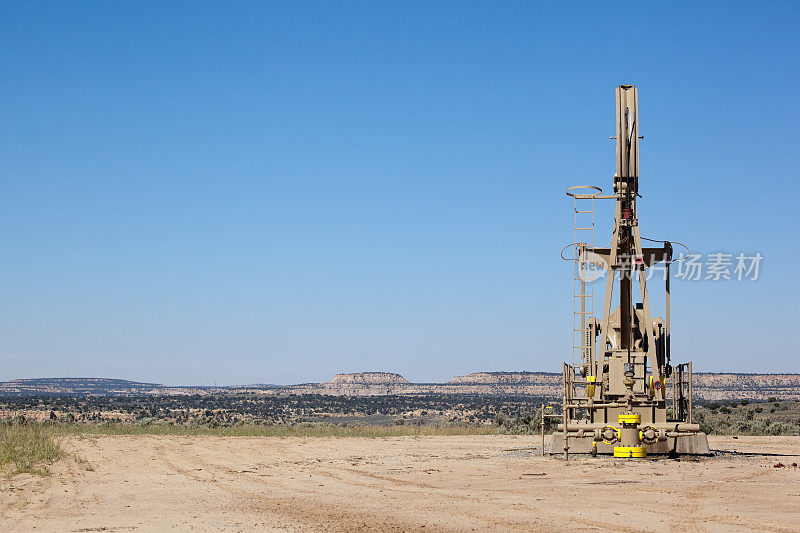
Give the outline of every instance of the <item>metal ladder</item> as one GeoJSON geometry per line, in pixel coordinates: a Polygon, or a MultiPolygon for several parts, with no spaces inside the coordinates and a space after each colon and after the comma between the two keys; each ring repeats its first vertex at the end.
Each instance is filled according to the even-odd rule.
{"type": "Polygon", "coordinates": [[[692,384],[692,362],[674,365],[671,377],[672,399],[672,415],[673,420],[692,423],[693,419],[692,413],[693,409],[692,400],[693,395],[692,384]]]}
{"type": "Polygon", "coordinates": [[[573,197],[574,227],[573,292],[573,320],[572,365],[574,369],[588,360],[587,350],[592,339],[588,339],[585,333],[588,319],[594,316],[593,307],[593,283],[581,276],[582,271],[585,267],[581,261],[581,249],[593,250],[595,243],[595,200],[594,195],[583,195],[577,194],[573,197]]]}

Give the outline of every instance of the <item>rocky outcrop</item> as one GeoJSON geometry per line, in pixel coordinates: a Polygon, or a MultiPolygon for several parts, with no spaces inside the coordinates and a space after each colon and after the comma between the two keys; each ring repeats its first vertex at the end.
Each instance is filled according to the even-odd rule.
{"type": "Polygon", "coordinates": [[[450,379],[447,384],[501,384],[505,385],[510,384],[537,385],[547,384],[552,385],[556,381],[561,380],[561,374],[522,371],[520,372],[482,372],[472,373],[465,376],[457,376],[450,379]]]}
{"type": "Polygon", "coordinates": [[[765,399],[771,397],[779,399],[800,399],[800,374],[750,374],[728,373],[695,373],[693,377],[694,394],[698,398],[706,400],[747,399],[765,399]]]}
{"type": "MultiPolygon", "coordinates": [[[[397,374],[382,373],[340,374],[327,383],[295,385],[271,389],[263,392],[269,394],[316,394],[354,396],[366,396],[396,394],[449,394],[472,395],[527,396],[558,400],[562,393],[562,373],[520,372],[480,372],[454,377],[445,383],[411,383],[397,374]]],[[[746,399],[757,400],[772,397],[780,399],[800,399],[800,374],[746,374],[724,373],[695,373],[693,377],[693,389],[696,400],[714,401],[734,399],[746,399]]]]}
{"type": "Polygon", "coordinates": [[[363,372],[359,373],[336,374],[329,384],[335,385],[344,384],[359,384],[366,385],[389,384],[395,385],[398,384],[407,384],[409,383],[401,374],[386,372],[363,372]]]}
{"type": "MultiPolygon", "coordinates": [[[[539,372],[481,372],[455,377],[444,383],[410,383],[399,374],[387,372],[365,372],[360,373],[336,374],[330,382],[279,386],[262,385],[223,387],[167,386],[156,384],[97,378],[57,378],[18,380],[0,383],[0,395],[10,396],[61,395],[93,396],[160,395],[246,393],[274,395],[290,395],[315,394],[341,396],[363,396],[427,394],[522,396],[559,400],[562,393],[562,374],[539,372]]],[[[715,401],[737,399],[764,400],[771,397],[784,400],[800,398],[800,374],[695,373],[693,377],[693,391],[696,400],[715,401]]]]}

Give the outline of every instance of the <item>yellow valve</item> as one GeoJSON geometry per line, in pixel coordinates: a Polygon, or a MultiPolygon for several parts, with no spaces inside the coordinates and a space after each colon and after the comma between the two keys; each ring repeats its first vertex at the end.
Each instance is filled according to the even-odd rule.
{"type": "Polygon", "coordinates": [[[653,426],[646,426],[639,431],[639,440],[647,444],[652,444],[658,441],[658,429],[653,426]],[[654,438],[650,439],[645,438],[645,434],[649,429],[655,436],[654,438]]]}
{"type": "Polygon", "coordinates": [[[613,426],[608,425],[610,426],[606,426],[601,430],[603,434],[607,428],[613,430],[616,435],[616,441],[609,441],[604,438],[603,437],[603,442],[608,445],[611,445],[620,440],[621,440],[621,437],[620,430],[613,426]]]}
{"type": "Polygon", "coordinates": [[[622,413],[618,415],[618,420],[620,424],[637,424],[641,422],[641,414],[637,413],[622,413]]]}
{"type": "Polygon", "coordinates": [[[646,457],[646,451],[645,447],[641,446],[637,447],[626,447],[618,446],[614,448],[614,457],[619,458],[641,458],[646,457]]]}
{"type": "Polygon", "coordinates": [[[596,383],[595,385],[596,377],[594,376],[588,376],[587,379],[588,382],[587,387],[587,395],[589,398],[593,398],[595,393],[596,383]]]}

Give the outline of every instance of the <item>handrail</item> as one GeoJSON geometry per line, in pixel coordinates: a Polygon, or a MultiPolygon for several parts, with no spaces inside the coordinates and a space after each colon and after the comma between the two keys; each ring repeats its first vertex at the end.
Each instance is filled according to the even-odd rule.
{"type": "Polygon", "coordinates": [[[602,193],[602,189],[596,186],[590,185],[578,185],[566,188],[566,194],[574,198],[592,198],[596,197],[602,193]],[[594,190],[597,192],[585,194],[578,194],[569,191],[575,191],[582,189],[587,189],[594,190]]]}

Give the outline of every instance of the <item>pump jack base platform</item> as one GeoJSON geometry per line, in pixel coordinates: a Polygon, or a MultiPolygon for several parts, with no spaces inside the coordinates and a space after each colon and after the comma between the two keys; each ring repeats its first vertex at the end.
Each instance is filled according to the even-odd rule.
{"type": "MultiPolygon", "coordinates": [[[[645,445],[647,456],[654,455],[683,455],[706,456],[712,455],[705,432],[700,432],[674,437],[667,437],[666,441],[645,445]]],[[[590,454],[592,450],[593,437],[589,436],[581,437],[570,436],[568,454],[590,454]]],[[[563,455],[564,449],[563,432],[554,432],[550,438],[549,455],[563,455]]],[[[597,442],[597,455],[613,455],[615,445],[597,442]]]]}

